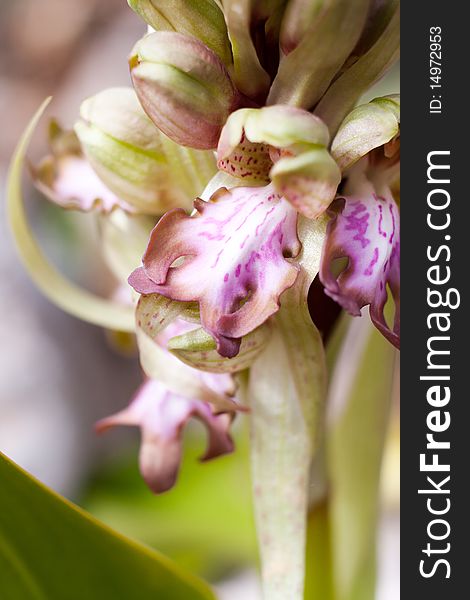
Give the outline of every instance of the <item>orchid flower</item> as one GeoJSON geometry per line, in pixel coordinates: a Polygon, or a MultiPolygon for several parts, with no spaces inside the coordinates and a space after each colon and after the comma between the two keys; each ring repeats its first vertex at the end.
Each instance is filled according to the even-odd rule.
{"type": "MultiPolygon", "coordinates": [[[[145,381],[128,407],[96,424],[99,431],[121,424],[141,427],[140,467],[151,490],[162,493],[175,483],[180,463],[182,430],[192,416],[206,424],[209,440],[203,460],[233,451],[229,428],[234,415],[242,411],[250,423],[254,505],[262,565],[264,600],[303,599],[308,509],[317,502],[328,503],[328,463],[323,447],[329,431],[324,420],[327,378],[324,342],[315,324],[322,320],[308,294],[313,281],[325,291],[324,301],[335,302],[355,317],[367,306],[373,324],[392,345],[399,347],[399,212],[397,195],[399,170],[399,96],[391,95],[358,105],[361,97],[387,70],[398,57],[399,13],[397,0],[259,0],[127,0],[149,26],[149,33],[136,43],[128,59],[133,88],[114,88],[84,101],[73,133],[51,127],[51,155],[31,169],[37,187],[59,206],[98,213],[103,253],[119,284],[127,280],[136,293],[135,326],[113,305],[77,291],[43,265],[42,280],[29,251],[22,254],[33,277],[54,301],[76,315],[108,327],[135,332],[145,381]],[[396,306],[393,326],[386,318],[389,295],[396,306]],[[57,291],[50,295],[51,281],[57,291]]],[[[12,223],[21,247],[27,227],[15,193],[12,223]]],[[[13,177],[19,178],[19,167],[31,129],[18,149],[13,177]]],[[[340,578],[335,564],[331,568],[334,586],[340,578]]],[[[349,598],[348,594],[336,587],[334,597],[349,598]]]]}
{"type": "MultiPolygon", "coordinates": [[[[129,406],[116,414],[100,420],[96,425],[97,432],[102,432],[119,425],[140,426],[142,434],[140,454],[140,468],[143,478],[154,493],[161,493],[173,487],[177,477],[182,453],[182,437],[184,427],[191,417],[197,418],[207,427],[208,437],[208,447],[201,460],[205,461],[233,451],[233,443],[229,431],[233,413],[221,413],[215,414],[210,402],[197,398],[192,398],[183,385],[180,390],[167,387],[164,382],[148,378],[137,391],[129,406]]],[[[208,374],[186,367],[192,377],[199,379],[203,387],[207,392],[206,397],[211,400],[214,393],[229,402],[234,393],[234,386],[231,376],[227,374],[208,374]]],[[[172,323],[158,337],[159,343],[164,350],[170,337],[180,335],[194,328],[194,325],[179,319],[172,323]]],[[[179,362],[166,351],[168,361],[179,362]]]]}

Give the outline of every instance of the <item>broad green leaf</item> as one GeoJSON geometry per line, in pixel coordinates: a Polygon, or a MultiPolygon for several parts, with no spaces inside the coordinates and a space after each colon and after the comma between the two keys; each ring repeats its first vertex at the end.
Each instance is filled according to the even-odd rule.
{"type": "Polygon", "coordinates": [[[335,600],[371,600],[375,597],[376,535],[379,504],[379,483],[384,442],[389,414],[394,354],[394,349],[372,326],[364,317],[352,320],[342,347],[338,355],[329,394],[326,444],[329,479],[329,516],[335,592],[335,600]]]}
{"type": "Polygon", "coordinates": [[[0,586],[2,600],[82,600],[90,597],[117,600],[183,600],[214,600],[215,596],[206,584],[185,572],[167,558],[148,548],[122,536],[96,521],[86,513],[57,495],[29,476],[5,457],[0,454],[0,586]]]}
{"type": "Polygon", "coordinates": [[[32,119],[19,142],[11,162],[7,182],[7,215],[20,257],[28,273],[36,285],[47,298],[63,310],[74,316],[94,324],[107,328],[122,331],[134,331],[134,312],[132,307],[103,299],[79,287],[64,277],[51,265],[34,238],[30,229],[23,203],[21,179],[26,151],[35,129],[51,99],[47,99],[42,105],[32,119]]]}

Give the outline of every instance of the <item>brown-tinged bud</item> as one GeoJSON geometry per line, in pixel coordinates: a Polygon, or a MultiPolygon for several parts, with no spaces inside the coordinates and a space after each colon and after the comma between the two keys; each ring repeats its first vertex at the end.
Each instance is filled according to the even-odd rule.
{"type": "Polygon", "coordinates": [[[174,141],[182,145],[202,149],[215,148],[222,128],[228,116],[239,105],[239,95],[223,63],[215,53],[197,39],[175,32],[160,31],[146,36],[136,44],[130,58],[131,74],[135,89],[145,111],[161,131],[174,141]]]}

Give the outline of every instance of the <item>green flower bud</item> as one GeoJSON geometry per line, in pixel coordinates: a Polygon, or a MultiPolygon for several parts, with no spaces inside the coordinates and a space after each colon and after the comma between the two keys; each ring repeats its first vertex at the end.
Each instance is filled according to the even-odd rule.
{"type": "Polygon", "coordinates": [[[205,45],[216,53],[226,65],[230,65],[232,61],[232,55],[224,15],[215,0],[128,0],[129,6],[147,22],[155,31],[174,31],[192,36],[202,41],[205,45]]]}
{"type": "Polygon", "coordinates": [[[150,214],[162,213],[185,200],[181,193],[174,184],[160,140],[161,134],[142,109],[132,88],[110,88],[84,101],[80,110],[81,119],[75,124],[75,130],[87,159],[100,178],[111,191],[134,207],[140,212],[150,214]]]}
{"type": "Polygon", "coordinates": [[[215,148],[222,128],[228,116],[239,104],[239,94],[233,84],[225,67],[217,55],[200,41],[188,36],[173,32],[156,32],[145,37],[137,43],[130,58],[131,73],[135,89],[143,107],[151,119],[163,133],[179,144],[201,149],[215,148]]]}
{"type": "Polygon", "coordinates": [[[333,141],[331,151],[340,168],[344,171],[361,158],[373,150],[390,142],[400,134],[400,98],[398,94],[385,97],[377,98],[369,103],[356,107],[346,118],[341,125],[333,141]]]}
{"type": "Polygon", "coordinates": [[[321,4],[316,0],[293,0],[289,3],[281,29],[281,47],[287,54],[282,55],[277,73],[270,89],[267,104],[288,104],[303,108],[310,109],[319,101],[356,45],[367,17],[370,0],[329,0],[321,4]]]}

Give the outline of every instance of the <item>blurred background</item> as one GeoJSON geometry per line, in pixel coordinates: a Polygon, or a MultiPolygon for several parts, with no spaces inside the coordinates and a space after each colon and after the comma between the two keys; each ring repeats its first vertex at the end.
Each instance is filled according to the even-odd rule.
{"type": "MultiPolygon", "coordinates": [[[[4,200],[0,204],[0,299],[2,359],[0,363],[0,450],[49,486],[78,503],[115,528],[170,555],[183,564],[218,583],[221,600],[255,600],[260,597],[256,573],[256,550],[251,509],[246,432],[241,424],[237,432],[238,452],[201,467],[196,460],[203,447],[197,426],[186,436],[186,455],[178,486],[171,492],[156,499],[142,483],[137,469],[138,431],[117,430],[101,438],[93,432],[94,421],[125,407],[141,379],[137,356],[118,350],[102,330],[71,318],[42,298],[29,280],[18,259],[5,221],[4,200]]],[[[55,98],[48,112],[69,128],[74,123],[81,100],[108,86],[129,85],[127,55],[135,42],[145,31],[145,25],[121,0],[0,0],[0,174],[2,195],[8,162],[19,136],[41,101],[50,94],[55,98]]],[[[113,282],[100,256],[95,220],[89,215],[64,213],[49,204],[24,182],[30,215],[36,234],[52,260],[71,277],[101,294],[111,293],[113,282]]],[[[396,600],[398,593],[398,458],[396,442],[388,444],[384,493],[387,500],[381,530],[379,600],[396,600]]],[[[45,153],[47,119],[43,120],[29,153],[33,162],[45,153]]],[[[398,91],[398,68],[369,96],[398,91]]],[[[396,426],[390,439],[397,440],[396,426]]]]}

